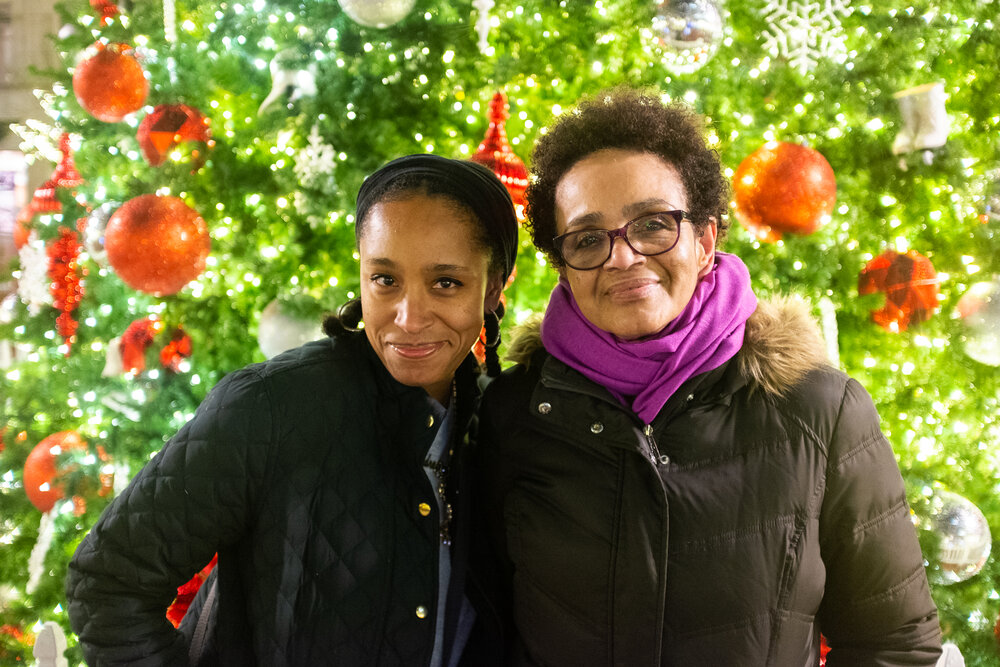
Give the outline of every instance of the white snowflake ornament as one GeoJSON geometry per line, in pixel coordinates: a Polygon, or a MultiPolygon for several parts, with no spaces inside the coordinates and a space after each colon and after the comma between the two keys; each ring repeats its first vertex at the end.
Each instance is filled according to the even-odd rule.
{"type": "Polygon", "coordinates": [[[813,68],[819,60],[846,57],[845,35],[840,20],[841,16],[847,16],[851,13],[850,0],[817,0],[812,2],[795,0],[768,0],[764,10],[768,28],[764,35],[765,39],[764,46],[774,57],[783,56],[803,75],[813,68]]]}
{"type": "Polygon", "coordinates": [[[314,125],[309,135],[307,145],[297,153],[295,158],[294,173],[305,187],[323,187],[329,185],[336,167],[337,152],[332,145],[325,143],[316,125],[314,125]]]}

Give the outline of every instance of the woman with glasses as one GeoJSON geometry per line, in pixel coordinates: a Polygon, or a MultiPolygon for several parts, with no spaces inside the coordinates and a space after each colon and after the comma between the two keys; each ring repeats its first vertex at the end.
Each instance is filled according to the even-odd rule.
{"type": "Polygon", "coordinates": [[[479,448],[483,517],[497,561],[497,608],[505,621],[509,663],[558,666],[816,666],[823,635],[830,649],[827,665],[934,665],[940,652],[940,632],[898,467],[869,396],[859,384],[825,363],[821,336],[804,307],[790,300],[757,301],[744,263],[715,247],[725,230],[726,188],[717,155],[703,141],[700,121],[688,110],[635,91],[618,90],[596,96],[559,119],[535,146],[528,197],[532,239],[557,269],[560,278],[538,328],[522,334],[511,348],[517,364],[488,386],[480,418],[479,448]]]}

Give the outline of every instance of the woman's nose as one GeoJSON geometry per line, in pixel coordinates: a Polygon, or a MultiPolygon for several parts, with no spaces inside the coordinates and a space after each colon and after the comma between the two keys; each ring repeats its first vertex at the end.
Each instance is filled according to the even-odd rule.
{"type": "Polygon", "coordinates": [[[416,291],[409,291],[401,298],[397,305],[395,322],[403,331],[415,332],[424,328],[433,320],[429,302],[426,296],[416,291]]]}
{"type": "Polygon", "coordinates": [[[645,261],[645,256],[638,253],[633,250],[624,237],[614,237],[612,241],[611,254],[602,267],[607,268],[624,269],[645,261]]]}

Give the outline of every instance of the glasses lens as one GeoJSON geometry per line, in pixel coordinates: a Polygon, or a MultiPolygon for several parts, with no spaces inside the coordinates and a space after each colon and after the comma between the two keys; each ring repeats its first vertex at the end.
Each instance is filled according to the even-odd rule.
{"type": "Polygon", "coordinates": [[[669,250],[675,244],[678,234],[680,213],[671,211],[653,214],[638,219],[632,222],[626,231],[627,240],[634,250],[643,255],[655,255],[669,250]]]}
{"type": "Polygon", "coordinates": [[[586,269],[597,267],[604,263],[608,259],[609,237],[606,231],[599,230],[584,230],[568,234],[563,237],[560,251],[564,260],[573,268],[586,269]]]}

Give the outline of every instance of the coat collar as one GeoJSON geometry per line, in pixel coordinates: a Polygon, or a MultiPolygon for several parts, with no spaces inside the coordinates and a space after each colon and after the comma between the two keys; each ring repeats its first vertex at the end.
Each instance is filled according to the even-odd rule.
{"type": "MultiPolygon", "coordinates": [[[[745,385],[775,396],[783,396],[810,371],[827,364],[822,335],[805,302],[798,298],[778,296],[760,303],[747,322],[743,346],[734,358],[716,370],[691,379],[676,394],[690,394],[694,388],[712,387],[709,394],[717,400],[730,395],[745,385]]],[[[508,351],[507,360],[529,367],[533,364],[544,363],[543,375],[550,381],[561,384],[572,381],[577,391],[581,389],[575,377],[583,376],[555,360],[544,361],[540,333],[541,317],[537,315],[519,328],[508,351]]],[[[614,398],[602,387],[595,387],[594,391],[600,390],[601,397],[614,398]]]]}

